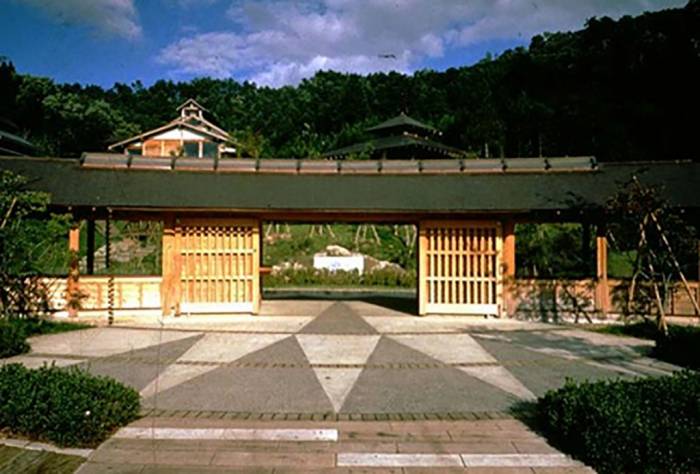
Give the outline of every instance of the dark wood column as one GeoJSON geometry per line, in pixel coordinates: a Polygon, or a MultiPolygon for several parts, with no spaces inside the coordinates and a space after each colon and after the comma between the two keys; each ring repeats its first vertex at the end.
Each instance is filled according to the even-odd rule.
{"type": "Polygon", "coordinates": [[[582,229],[581,252],[580,257],[583,264],[583,268],[585,272],[584,277],[589,279],[591,272],[591,224],[587,222],[582,222],[582,229]]]}
{"type": "Polygon", "coordinates": [[[104,239],[105,251],[105,260],[104,262],[106,271],[110,269],[110,262],[111,240],[111,212],[109,212],[105,221],[104,239]]]}
{"type": "Polygon", "coordinates": [[[94,274],[94,265],[95,243],[95,222],[94,218],[89,218],[87,221],[87,244],[86,267],[86,272],[89,276],[94,274]]]}

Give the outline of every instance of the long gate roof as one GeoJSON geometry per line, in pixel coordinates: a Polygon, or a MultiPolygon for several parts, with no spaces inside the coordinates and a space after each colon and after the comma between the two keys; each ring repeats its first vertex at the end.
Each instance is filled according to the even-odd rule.
{"type": "Polygon", "coordinates": [[[254,213],[330,212],[363,215],[393,213],[399,215],[526,213],[558,214],[600,207],[625,182],[636,174],[643,183],[660,186],[674,205],[686,208],[700,209],[700,164],[688,161],[674,161],[635,163],[597,163],[591,157],[575,158],[483,160],[370,161],[338,162],[311,160],[224,160],[220,161],[164,158],[129,158],[122,155],[88,154],[81,159],[12,157],[0,157],[0,167],[30,177],[32,189],[50,192],[53,207],[62,208],[106,208],[124,210],[232,210],[254,213]]]}

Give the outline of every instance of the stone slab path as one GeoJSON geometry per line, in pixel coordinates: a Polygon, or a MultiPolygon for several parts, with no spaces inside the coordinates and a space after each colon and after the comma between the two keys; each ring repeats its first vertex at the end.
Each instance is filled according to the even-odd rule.
{"type": "Polygon", "coordinates": [[[92,454],[78,473],[233,472],[423,472],[582,473],[593,472],[580,463],[558,452],[520,422],[512,419],[469,421],[369,422],[279,422],[154,418],[142,419],[121,430],[92,454]]]}

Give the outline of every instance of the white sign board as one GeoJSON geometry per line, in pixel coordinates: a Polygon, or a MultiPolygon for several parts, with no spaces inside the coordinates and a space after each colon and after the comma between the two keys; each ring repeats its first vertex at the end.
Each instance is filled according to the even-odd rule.
{"type": "Polygon", "coordinates": [[[362,255],[352,256],[330,256],[314,255],[314,268],[319,269],[326,269],[333,272],[338,270],[347,271],[357,271],[362,275],[364,268],[364,258],[362,255]]]}

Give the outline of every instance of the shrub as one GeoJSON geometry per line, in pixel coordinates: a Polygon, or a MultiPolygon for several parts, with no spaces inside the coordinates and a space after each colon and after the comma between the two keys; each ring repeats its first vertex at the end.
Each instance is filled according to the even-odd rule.
{"type": "Polygon", "coordinates": [[[539,400],[537,408],[538,420],[550,441],[564,451],[585,462],[601,472],[697,472],[700,468],[700,374],[687,371],[664,377],[628,380],[575,383],[569,380],[563,388],[549,392],[539,400]]]}
{"type": "Polygon", "coordinates": [[[10,321],[0,320],[0,358],[4,358],[28,352],[30,347],[26,340],[27,335],[24,327],[10,321]]]}
{"type": "Polygon", "coordinates": [[[629,336],[657,341],[651,356],[686,368],[700,370],[700,327],[681,325],[668,325],[668,336],[663,336],[653,321],[645,320],[638,322],[621,325],[611,325],[599,327],[596,331],[609,334],[629,336]]]}
{"type": "Polygon", "coordinates": [[[654,357],[658,358],[667,362],[679,365],[685,367],[700,370],[700,327],[675,325],[668,325],[668,336],[657,338],[656,345],[653,352],[654,357]]]}
{"type": "Polygon", "coordinates": [[[140,408],[139,394],[135,390],[107,377],[97,377],[77,368],[62,369],[54,366],[46,366],[36,369],[28,369],[19,364],[9,364],[0,368],[0,429],[7,429],[14,433],[36,439],[50,441],[62,446],[88,447],[97,445],[119,427],[136,419],[140,408]]]}
{"type": "Polygon", "coordinates": [[[270,287],[299,286],[360,286],[413,288],[416,284],[416,275],[414,271],[402,270],[387,268],[375,270],[361,274],[356,271],[330,271],[325,269],[302,268],[283,270],[277,273],[265,276],[265,286],[270,287]]]}

